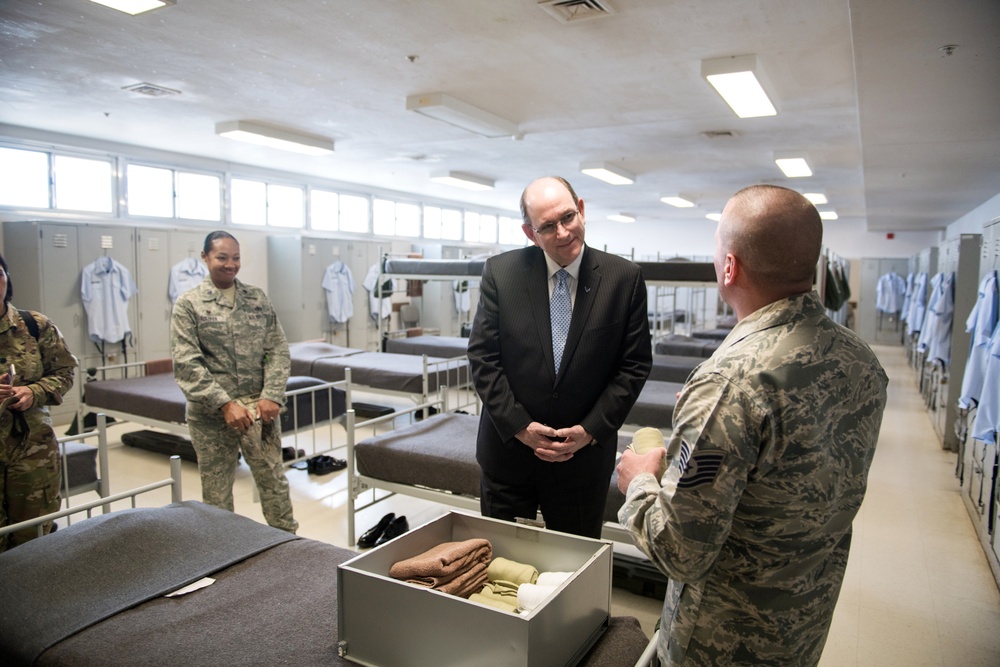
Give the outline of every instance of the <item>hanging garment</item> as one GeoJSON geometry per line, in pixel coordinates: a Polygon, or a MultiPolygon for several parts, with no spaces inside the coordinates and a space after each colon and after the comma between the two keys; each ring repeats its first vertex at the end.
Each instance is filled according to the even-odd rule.
{"type": "Polygon", "coordinates": [[[471,307],[469,282],[464,280],[455,280],[453,284],[456,312],[460,314],[469,312],[471,307]]]}
{"type": "Polygon", "coordinates": [[[833,260],[828,260],[826,268],[826,274],[824,288],[824,306],[829,310],[835,312],[840,310],[846,301],[846,299],[841,289],[841,284],[837,277],[836,270],[837,263],[833,260]]]}
{"type": "Polygon", "coordinates": [[[931,295],[929,300],[922,330],[918,339],[917,348],[926,351],[927,360],[940,360],[947,366],[950,362],[950,349],[954,309],[954,285],[955,273],[947,274],[940,273],[935,275],[931,282],[931,295]]]}
{"type": "Polygon", "coordinates": [[[380,268],[378,263],[371,266],[367,272],[362,286],[369,292],[369,311],[372,319],[377,321],[380,314],[383,319],[390,317],[391,313],[391,295],[393,291],[393,282],[392,278],[384,279],[381,284],[377,284],[380,274],[380,268]]]}
{"type": "Polygon", "coordinates": [[[341,323],[347,322],[353,315],[353,295],[355,287],[351,271],[343,262],[338,260],[330,264],[325,270],[321,285],[326,293],[328,312],[330,322],[341,323]]]}
{"type": "Polygon", "coordinates": [[[132,332],[128,321],[128,303],[131,297],[137,293],[137,288],[128,270],[121,264],[110,257],[105,256],[97,259],[83,269],[81,280],[81,294],[88,320],[88,330],[90,339],[95,342],[117,343],[123,340],[132,332]]]}
{"type": "Polygon", "coordinates": [[[901,311],[906,287],[904,279],[895,272],[889,272],[879,278],[876,289],[877,290],[876,309],[885,313],[897,313],[901,311]]]}
{"type": "Polygon", "coordinates": [[[993,330],[988,349],[988,357],[977,415],[971,431],[971,436],[985,442],[992,442],[1000,430],[1000,324],[993,330]]]}
{"type": "Polygon", "coordinates": [[[904,294],[903,305],[900,316],[900,320],[904,322],[908,321],[913,293],[914,288],[915,274],[914,272],[909,272],[905,281],[906,286],[904,294]]]}
{"type": "Polygon", "coordinates": [[[905,319],[907,323],[906,333],[909,335],[920,332],[922,328],[926,313],[928,284],[929,276],[927,272],[918,272],[914,277],[913,290],[910,299],[908,313],[905,319]]]}
{"type": "Polygon", "coordinates": [[[963,378],[961,394],[958,401],[959,407],[968,409],[979,403],[985,377],[987,363],[989,359],[989,343],[998,321],[998,277],[996,271],[989,271],[979,285],[977,300],[966,322],[966,331],[971,334],[970,351],[963,378]]]}
{"type": "Polygon", "coordinates": [[[168,290],[168,295],[172,303],[176,303],[177,297],[200,284],[208,274],[207,266],[199,259],[195,257],[188,257],[174,265],[170,270],[168,290]]]}

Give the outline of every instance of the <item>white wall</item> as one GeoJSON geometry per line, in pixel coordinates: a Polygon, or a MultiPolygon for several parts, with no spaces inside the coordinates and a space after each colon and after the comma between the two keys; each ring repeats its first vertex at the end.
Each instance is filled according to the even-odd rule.
{"type": "Polygon", "coordinates": [[[958,238],[961,234],[982,234],[984,226],[988,223],[1000,217],[1000,193],[946,227],[946,239],[958,238]]]}

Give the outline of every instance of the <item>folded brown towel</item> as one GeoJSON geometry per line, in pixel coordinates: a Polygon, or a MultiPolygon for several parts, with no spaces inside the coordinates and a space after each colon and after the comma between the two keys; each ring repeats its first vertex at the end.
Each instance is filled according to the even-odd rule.
{"type": "MultiPolygon", "coordinates": [[[[393,564],[388,572],[391,577],[404,580],[427,579],[439,583],[448,582],[459,574],[467,571],[477,564],[482,564],[485,573],[486,566],[492,558],[492,547],[488,540],[479,538],[457,542],[449,542],[441,544],[413,557],[393,564]]],[[[432,588],[436,584],[431,582],[432,588]]]]}

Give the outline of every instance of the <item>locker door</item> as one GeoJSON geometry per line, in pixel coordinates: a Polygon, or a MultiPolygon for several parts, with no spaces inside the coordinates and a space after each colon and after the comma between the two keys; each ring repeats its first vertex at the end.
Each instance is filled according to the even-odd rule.
{"type": "MultiPolygon", "coordinates": [[[[79,227],[79,265],[81,270],[92,262],[103,256],[110,256],[128,269],[135,281],[136,275],[134,233],[131,228],[123,227],[88,226],[79,227]]],[[[91,341],[85,348],[82,363],[85,367],[130,362],[141,359],[140,353],[141,345],[137,328],[139,294],[130,299],[128,309],[128,320],[132,333],[131,344],[126,337],[125,357],[120,343],[106,344],[103,359],[97,346],[91,341]]],[[[85,330],[90,331],[85,323],[85,330]]],[[[78,302],[80,298],[78,291],[77,296],[78,302]]]]}
{"type": "MultiPolygon", "coordinates": [[[[75,225],[57,225],[43,224],[39,226],[40,250],[37,256],[40,262],[41,276],[39,310],[54,322],[63,336],[70,351],[76,356],[82,367],[86,367],[83,361],[87,348],[93,346],[88,342],[85,316],[80,296],[80,266],[77,252],[79,227],[75,225]]],[[[77,385],[64,396],[62,405],[49,407],[54,423],[69,423],[78,408],[81,388],[77,385]]],[[[17,284],[15,280],[15,305],[17,305],[17,284]]],[[[78,373],[76,382],[80,384],[82,375],[78,373]]]]}
{"type": "Polygon", "coordinates": [[[140,306],[137,323],[135,327],[137,339],[142,341],[143,361],[169,357],[169,325],[170,303],[168,295],[169,272],[172,265],[170,253],[170,231],[161,229],[137,229],[136,234],[136,261],[137,271],[134,277],[139,290],[138,298],[140,306]]]}
{"type": "MultiPolygon", "coordinates": [[[[340,260],[341,250],[340,244],[332,239],[304,238],[302,242],[302,300],[304,311],[303,333],[306,339],[323,338],[329,340],[328,336],[332,329],[332,324],[329,320],[326,292],[322,286],[322,281],[327,267],[335,261],[340,260]]],[[[338,330],[344,330],[343,325],[339,325],[338,330]]]]}

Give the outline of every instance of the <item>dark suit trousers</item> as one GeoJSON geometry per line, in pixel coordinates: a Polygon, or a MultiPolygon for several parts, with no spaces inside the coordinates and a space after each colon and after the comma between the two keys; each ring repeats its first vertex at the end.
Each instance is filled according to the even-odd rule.
{"type": "Polygon", "coordinates": [[[608,489],[608,481],[596,487],[592,480],[580,485],[567,485],[565,479],[557,482],[552,474],[552,467],[561,464],[541,464],[535,468],[534,478],[530,483],[520,485],[506,483],[481,472],[481,512],[484,516],[513,522],[518,517],[535,520],[538,510],[542,513],[547,529],[600,539],[608,489]]]}

